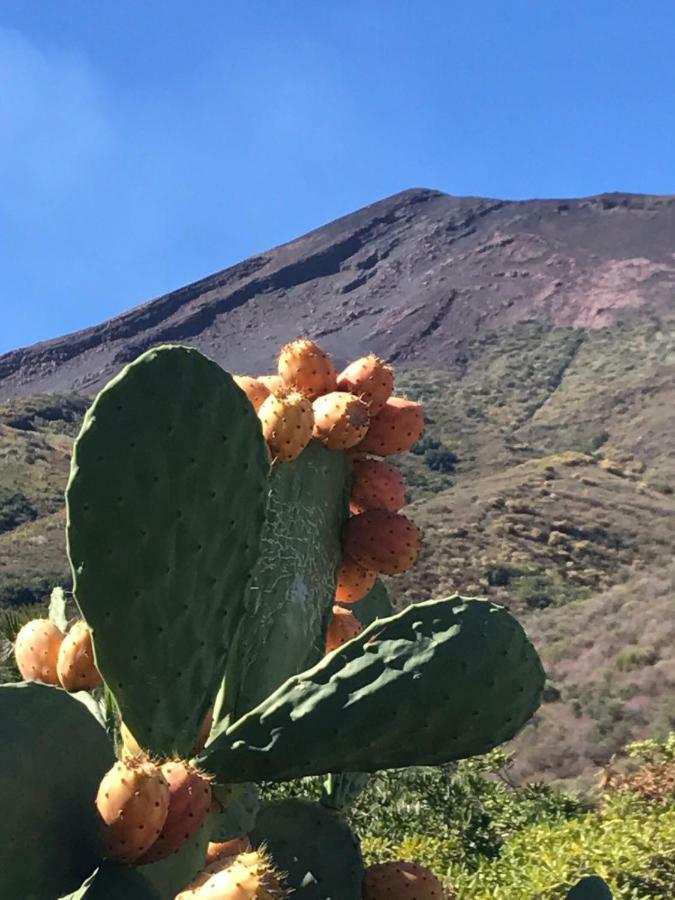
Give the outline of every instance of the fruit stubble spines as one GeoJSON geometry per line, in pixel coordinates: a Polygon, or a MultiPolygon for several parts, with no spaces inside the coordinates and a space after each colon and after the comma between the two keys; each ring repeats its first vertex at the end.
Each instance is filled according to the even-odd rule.
{"type": "Polygon", "coordinates": [[[392,368],[381,359],[372,353],[351,363],[338,375],[337,384],[339,390],[353,393],[365,402],[373,416],[379,412],[393,393],[394,379],[392,368]]]}
{"type": "Polygon", "coordinates": [[[352,463],[352,483],[350,501],[350,511],[354,514],[362,513],[368,509],[379,508],[392,512],[397,512],[406,504],[406,484],[402,474],[393,466],[380,460],[369,458],[353,458],[352,463]]]}
{"type": "Polygon", "coordinates": [[[278,372],[286,385],[296,389],[313,401],[321,395],[335,391],[337,386],[337,372],[330,356],[313,341],[305,338],[299,338],[287,344],[281,349],[278,360],[278,372]]]}
{"type": "Polygon", "coordinates": [[[362,896],[364,900],[451,900],[441,882],[430,870],[415,863],[406,861],[390,861],[369,866],[364,872],[362,896]]]}
{"type": "Polygon", "coordinates": [[[402,397],[390,397],[378,414],[372,417],[369,429],[364,438],[355,448],[359,451],[379,456],[387,456],[408,451],[424,433],[424,415],[420,404],[402,397]]]}
{"type": "Polygon", "coordinates": [[[333,613],[327,631],[325,652],[330,653],[358,635],[363,630],[363,626],[351,611],[336,604],[333,607],[333,613]]]}
{"type": "Polygon", "coordinates": [[[346,554],[364,568],[388,575],[400,574],[409,570],[416,562],[420,549],[420,531],[406,516],[381,509],[372,509],[350,518],[345,525],[342,536],[343,549],[346,554]]]}
{"type": "Polygon", "coordinates": [[[258,410],[258,415],[261,422],[262,430],[273,460],[289,462],[298,457],[311,440],[314,421],[312,405],[309,399],[297,390],[287,388],[269,395],[258,410]]]}
{"type": "Polygon", "coordinates": [[[61,644],[59,651],[57,663],[57,673],[61,685],[66,691],[92,690],[102,685],[102,679],[95,665],[91,630],[82,619],[73,624],[61,644]]]}
{"type": "Polygon", "coordinates": [[[332,391],[317,398],[313,403],[314,424],[313,436],[331,450],[348,450],[357,445],[366,435],[370,421],[370,417],[367,405],[356,396],[348,392],[332,391]]]}
{"type": "Polygon", "coordinates": [[[36,619],[28,622],[21,628],[16,637],[14,648],[16,664],[23,679],[27,681],[35,681],[56,686],[60,685],[58,674],[58,657],[65,635],[54,623],[47,619],[36,619]]]}
{"type": "Polygon", "coordinates": [[[176,896],[175,900],[283,900],[291,893],[285,886],[286,874],[277,869],[263,845],[257,849],[218,859],[207,867],[180,893],[176,896]]]}
{"type": "Polygon", "coordinates": [[[103,778],[100,784],[96,799],[96,806],[100,817],[104,857],[123,863],[134,863],[148,851],[161,832],[167,818],[170,801],[170,788],[157,763],[145,756],[135,756],[116,762],[103,778]]]}
{"type": "Polygon", "coordinates": [[[204,822],[212,802],[212,793],[211,782],[208,776],[186,761],[177,758],[164,762],[161,766],[161,773],[168,785],[170,796],[167,817],[157,838],[138,861],[140,865],[151,863],[166,858],[179,850],[201,827],[204,822]]]}

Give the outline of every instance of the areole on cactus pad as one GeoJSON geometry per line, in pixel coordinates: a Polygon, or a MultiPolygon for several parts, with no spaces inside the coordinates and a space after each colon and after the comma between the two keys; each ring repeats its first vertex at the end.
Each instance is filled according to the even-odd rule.
{"type": "Polygon", "coordinates": [[[342,814],[376,769],[443,762],[482,752],[515,735],[539,705],[544,675],[534,648],[508,611],[486,601],[457,597],[417,604],[395,614],[378,573],[396,574],[412,566],[419,550],[419,530],[400,512],[406,486],[398,470],[376,458],[408,450],[424,429],[420,404],[393,395],[393,372],[372,354],[347,365],[340,375],[326,351],[304,337],[281,349],[277,376],[231,376],[196,350],[174,345],[148,350],[112,380],[94,400],[77,438],[67,492],[67,532],[76,603],[84,620],[68,627],[64,604],[20,634],[15,651],[24,678],[51,683],[0,687],[0,712],[7,727],[1,748],[4,813],[0,823],[0,894],[30,900],[79,900],[282,897],[290,890],[301,900],[360,900],[364,872],[358,842],[342,814]],[[256,782],[327,774],[321,802],[260,803],[256,782]],[[17,857],[15,822],[30,832],[28,861],[17,857]],[[211,846],[235,840],[227,857],[211,846]]]}

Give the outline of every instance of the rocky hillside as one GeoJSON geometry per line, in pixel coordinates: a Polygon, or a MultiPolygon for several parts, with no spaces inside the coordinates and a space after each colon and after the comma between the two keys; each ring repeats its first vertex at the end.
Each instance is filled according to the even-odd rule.
{"type": "Polygon", "coordinates": [[[675,729],[675,386],[675,199],[615,195],[583,200],[515,203],[453,198],[429,191],[412,191],[379,203],[278,249],[132,311],[103,326],[0,357],[0,605],[14,606],[41,600],[53,584],[69,581],[64,549],[62,500],[72,440],[91,391],[145,347],[166,340],[191,342],[233,370],[268,371],[279,343],[304,332],[317,338],[342,362],[371,347],[397,362],[400,390],[423,399],[428,415],[428,434],[404,463],[410,488],[410,513],[425,530],[424,557],[412,573],[391,582],[399,603],[460,590],[494,596],[518,612],[542,652],[550,679],[545,706],[518,740],[520,777],[586,777],[628,739],[675,729]]]}
{"type": "Polygon", "coordinates": [[[279,345],[301,333],[317,338],[342,362],[367,348],[407,366],[444,366],[463,361],[472,342],[486,333],[532,318],[558,325],[596,330],[618,320],[627,309],[657,316],[671,310],[675,280],[675,198],[614,194],[580,200],[508,202],[474,198],[458,198],[427,190],[411,190],[367,207],[285,245],[139,307],[101,325],[0,357],[0,401],[19,395],[68,390],[91,392],[145,348],[161,342],[191,343],[231,370],[269,368],[279,345]]]}

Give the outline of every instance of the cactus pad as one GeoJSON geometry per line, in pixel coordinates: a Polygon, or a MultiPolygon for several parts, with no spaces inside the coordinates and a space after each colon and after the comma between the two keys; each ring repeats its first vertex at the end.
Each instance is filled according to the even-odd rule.
{"type": "Polygon", "coordinates": [[[330,619],[335,588],[335,575],[340,557],[340,532],[348,512],[347,462],[344,454],[328,450],[313,441],[296,461],[276,466],[270,477],[270,489],[258,563],[252,576],[246,599],[246,610],[229,663],[226,681],[225,703],[231,721],[240,717],[263,700],[290,677],[315,664],[324,654],[326,628],[330,619]]]}
{"type": "Polygon", "coordinates": [[[606,882],[600,876],[585,876],[567,895],[567,900],[612,900],[612,893],[606,882]]]}
{"type": "Polygon", "coordinates": [[[67,492],[68,546],[78,606],[92,630],[97,665],[116,700],[123,719],[141,745],[156,754],[188,753],[216,693],[242,605],[248,575],[257,557],[269,463],[259,423],[245,395],[222,369],[195,350],[170,345],[144,353],[104,388],[88,411],[75,446],[67,492]]]}
{"type": "Polygon", "coordinates": [[[250,838],[254,846],[265,845],[276,867],[287,874],[285,886],[292,890],[292,897],[303,900],[360,900],[363,871],[362,861],[358,842],[344,819],[338,814],[310,801],[302,799],[287,799],[270,802],[262,806],[250,838]]]}
{"type": "Polygon", "coordinates": [[[538,708],[545,678],[539,658],[518,622],[505,609],[489,601],[456,597],[417,604],[388,619],[378,620],[310,670],[292,678],[250,713],[215,738],[201,757],[204,767],[231,780],[287,780],[305,775],[341,771],[369,771],[413,765],[433,765],[480,754],[513,737],[538,708]]]}
{"type": "Polygon", "coordinates": [[[60,900],[123,900],[165,900],[137,871],[128,867],[108,862],[104,862],[98,870],[84,882],[79,889],[60,900]]]}
{"type": "Polygon", "coordinates": [[[114,761],[114,754],[105,732],[83,705],[60,689],[36,683],[21,683],[0,686],[0,720],[2,727],[0,746],[0,793],[3,809],[0,825],[0,875],[3,897],[25,900],[48,900],[75,890],[100,862],[97,815],[93,800],[101,778],[114,761]]]}

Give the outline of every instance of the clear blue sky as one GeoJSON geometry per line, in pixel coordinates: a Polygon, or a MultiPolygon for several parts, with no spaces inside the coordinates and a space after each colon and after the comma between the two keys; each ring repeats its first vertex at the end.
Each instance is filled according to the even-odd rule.
{"type": "Polygon", "coordinates": [[[316,227],[342,214],[408,187],[426,186],[452,193],[511,198],[578,196],[613,190],[675,194],[675,1],[666,0],[396,0],[0,0],[0,352],[92,324],[316,227]]]}

